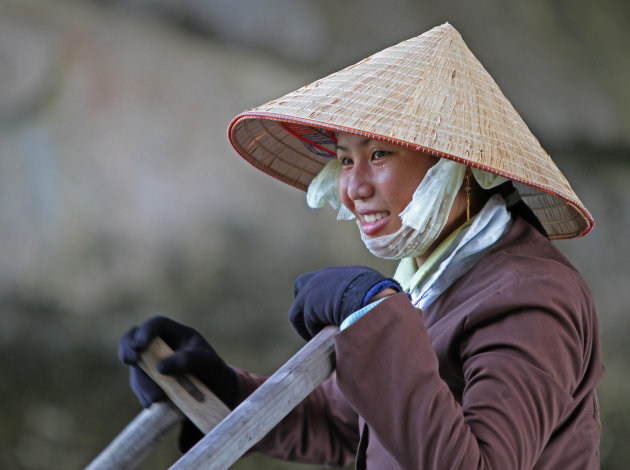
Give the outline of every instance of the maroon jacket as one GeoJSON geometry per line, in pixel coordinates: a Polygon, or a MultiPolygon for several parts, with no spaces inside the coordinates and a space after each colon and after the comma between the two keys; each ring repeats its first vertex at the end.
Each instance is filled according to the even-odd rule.
{"type": "MultiPolygon", "coordinates": [[[[535,470],[597,470],[600,427],[594,387],[603,374],[596,316],[590,293],[580,275],[547,239],[519,218],[508,235],[422,313],[413,307],[404,293],[388,298],[336,337],[337,372],[306,399],[256,446],[255,450],[280,459],[341,466],[356,457],[358,469],[454,470],[458,469],[535,470]]],[[[263,378],[242,372],[241,379],[245,396],[259,385],[263,378]]]]}

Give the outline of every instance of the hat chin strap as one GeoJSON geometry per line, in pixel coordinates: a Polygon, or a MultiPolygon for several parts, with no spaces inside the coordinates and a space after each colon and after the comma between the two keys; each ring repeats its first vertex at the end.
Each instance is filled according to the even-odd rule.
{"type": "Polygon", "coordinates": [[[412,199],[404,210],[400,214],[402,225],[398,232],[374,238],[366,236],[362,231],[360,236],[368,250],[377,257],[387,259],[400,259],[410,257],[417,257],[423,255],[439,236],[445,225],[451,210],[458,191],[462,184],[466,167],[459,163],[441,158],[437,163],[430,168],[414,193],[412,199]]]}

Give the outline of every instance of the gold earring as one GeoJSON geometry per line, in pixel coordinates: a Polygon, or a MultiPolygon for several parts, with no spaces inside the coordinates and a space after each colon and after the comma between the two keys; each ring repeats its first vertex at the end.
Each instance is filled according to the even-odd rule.
{"type": "Polygon", "coordinates": [[[471,188],[470,183],[470,176],[467,172],[466,177],[466,184],[464,190],[465,188],[466,194],[466,221],[468,222],[470,219],[470,192],[471,188]]]}

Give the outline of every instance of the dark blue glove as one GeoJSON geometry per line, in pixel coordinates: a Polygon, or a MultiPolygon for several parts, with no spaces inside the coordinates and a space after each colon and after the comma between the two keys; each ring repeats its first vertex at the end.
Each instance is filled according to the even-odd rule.
{"type": "MultiPolygon", "coordinates": [[[[160,387],[154,382],[136,365],[140,354],[156,336],[160,336],[173,350],[174,354],[160,361],[157,365],[158,372],[167,375],[179,375],[192,374],[202,382],[227,406],[232,409],[239,403],[240,387],[236,372],[225,363],[203,337],[195,329],[158,315],[140,326],[130,329],[122,338],[119,344],[119,357],[123,363],[130,365],[130,380],[131,388],[138,397],[143,407],[148,408],[152,402],[165,400],[166,396],[160,387]]],[[[180,434],[180,450],[185,451],[202,437],[202,433],[189,421],[185,421],[180,434]]]]}
{"type": "Polygon", "coordinates": [[[367,304],[376,295],[387,288],[393,288],[398,291],[402,291],[399,284],[370,268],[361,266],[331,266],[299,276],[294,285],[295,300],[289,312],[290,321],[295,329],[304,339],[309,340],[327,325],[334,325],[339,326],[347,317],[367,304]]]}

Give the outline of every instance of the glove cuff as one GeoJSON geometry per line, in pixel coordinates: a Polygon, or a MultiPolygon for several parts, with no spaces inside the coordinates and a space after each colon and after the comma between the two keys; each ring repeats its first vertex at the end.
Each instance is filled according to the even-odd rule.
{"type": "Polygon", "coordinates": [[[396,282],[391,279],[384,278],[383,275],[377,272],[366,272],[356,277],[348,286],[345,290],[342,297],[341,306],[342,321],[348,316],[364,306],[372,297],[387,288],[392,287],[399,291],[402,291],[401,287],[396,282]]]}
{"type": "Polygon", "coordinates": [[[372,298],[381,292],[388,288],[392,288],[398,292],[402,292],[402,288],[399,283],[392,279],[388,278],[380,281],[373,285],[366,293],[363,299],[362,303],[362,307],[366,306],[372,298]]]}

